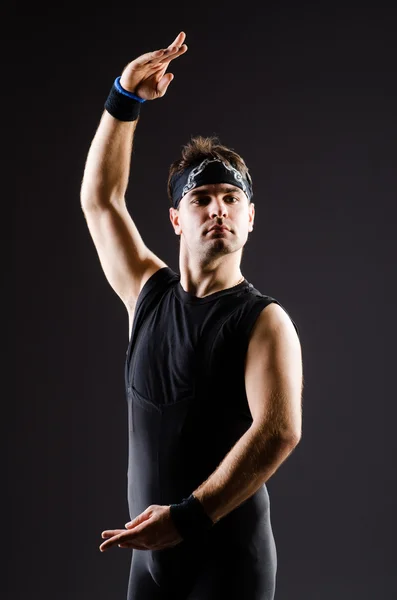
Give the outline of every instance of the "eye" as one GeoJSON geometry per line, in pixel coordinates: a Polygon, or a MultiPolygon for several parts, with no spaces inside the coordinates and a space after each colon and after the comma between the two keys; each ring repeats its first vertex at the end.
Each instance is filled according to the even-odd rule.
{"type": "MultiPolygon", "coordinates": [[[[208,203],[209,202],[211,198],[208,196],[200,196],[193,199],[191,203],[194,204],[208,203]]],[[[230,202],[235,203],[239,202],[240,198],[230,195],[224,197],[224,200],[230,202]]]]}

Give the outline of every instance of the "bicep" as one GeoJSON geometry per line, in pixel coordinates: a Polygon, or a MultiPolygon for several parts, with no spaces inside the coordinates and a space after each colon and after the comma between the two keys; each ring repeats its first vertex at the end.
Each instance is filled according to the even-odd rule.
{"type": "Polygon", "coordinates": [[[300,438],[302,422],[301,409],[301,403],[303,380],[302,355],[300,341],[289,315],[278,305],[274,303],[265,308],[259,316],[251,334],[247,352],[245,368],[245,381],[248,404],[255,424],[270,429],[275,435],[279,435],[287,439],[294,438],[300,438]]]}

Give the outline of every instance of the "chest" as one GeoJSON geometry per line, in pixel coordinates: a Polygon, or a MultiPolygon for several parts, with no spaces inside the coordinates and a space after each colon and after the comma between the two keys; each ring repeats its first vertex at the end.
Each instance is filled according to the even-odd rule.
{"type": "Polygon", "coordinates": [[[129,370],[130,384],[145,398],[156,403],[168,404],[196,396],[200,389],[213,389],[219,372],[225,373],[226,366],[232,369],[233,376],[229,373],[228,382],[240,375],[233,366],[240,345],[238,331],[233,327],[232,320],[233,308],[225,312],[225,305],[219,311],[203,306],[185,307],[173,304],[163,303],[148,315],[136,335],[129,370]]]}

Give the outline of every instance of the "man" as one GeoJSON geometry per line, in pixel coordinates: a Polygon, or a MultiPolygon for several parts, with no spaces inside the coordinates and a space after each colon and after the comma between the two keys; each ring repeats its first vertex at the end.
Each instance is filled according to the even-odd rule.
{"type": "Polygon", "coordinates": [[[130,216],[125,203],[133,138],[142,102],[164,96],[174,75],[166,73],[169,63],[186,52],[185,35],[182,31],[168,48],[145,54],[129,63],[111,89],[102,118],[88,154],[81,190],[82,208],[107,279],[128,310],[130,337],[125,368],[129,429],[128,499],[131,520],[124,528],[103,531],[102,552],[112,546],[133,549],[127,600],[147,600],[171,598],[175,600],[270,600],[274,598],[277,558],[270,520],[269,497],[265,483],[296,446],[301,436],[302,355],[296,326],[278,301],[257,291],[241,274],[240,266],[243,249],[255,221],[251,178],[243,158],[214,138],[195,137],[184,147],[182,156],[170,166],[168,185],[170,222],[180,239],[179,276],[147,248],[130,216]]]}

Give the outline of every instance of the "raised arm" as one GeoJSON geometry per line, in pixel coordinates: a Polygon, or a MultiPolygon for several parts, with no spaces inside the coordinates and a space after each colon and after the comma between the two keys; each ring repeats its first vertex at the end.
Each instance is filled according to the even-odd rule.
{"type": "MultiPolygon", "coordinates": [[[[81,206],[102,267],[109,283],[124,303],[129,311],[134,308],[137,297],[145,282],[156,270],[167,265],[146,247],[130,215],[125,202],[125,195],[129,179],[132,148],[135,130],[138,120],[129,121],[119,120],[105,110],[91,144],[86,161],[80,194],[81,206]]],[[[182,31],[168,48],[159,50],[145,54],[128,63],[123,72],[119,82],[123,89],[145,100],[152,100],[164,96],[173,77],[173,73],[166,73],[169,63],[186,51],[185,35],[182,31]]]]}

